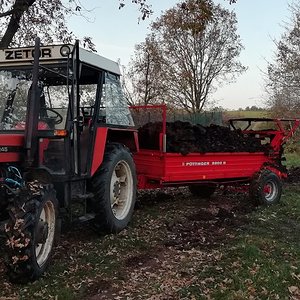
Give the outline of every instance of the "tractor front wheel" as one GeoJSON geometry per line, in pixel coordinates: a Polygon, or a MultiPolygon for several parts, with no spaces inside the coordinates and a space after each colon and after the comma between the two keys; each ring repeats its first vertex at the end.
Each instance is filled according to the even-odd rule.
{"type": "Polygon", "coordinates": [[[136,188],[137,182],[134,162],[129,150],[122,145],[117,143],[107,145],[102,165],[95,174],[92,180],[92,190],[94,194],[93,205],[93,209],[96,215],[94,220],[94,224],[97,230],[112,233],[116,233],[124,229],[128,224],[131,219],[133,213],[136,197],[136,188]]]}
{"type": "Polygon", "coordinates": [[[271,205],[279,202],[281,197],[282,191],[282,182],[279,176],[269,170],[266,169],[259,172],[253,179],[250,185],[250,197],[256,204],[265,205],[271,205]]]}
{"type": "Polygon", "coordinates": [[[51,185],[43,185],[36,183],[29,183],[27,189],[21,192],[19,196],[9,208],[9,212],[10,218],[5,228],[7,238],[6,245],[6,262],[8,270],[8,276],[12,282],[23,283],[35,280],[43,274],[49,263],[51,256],[57,230],[57,214],[58,206],[55,191],[51,185]]]}

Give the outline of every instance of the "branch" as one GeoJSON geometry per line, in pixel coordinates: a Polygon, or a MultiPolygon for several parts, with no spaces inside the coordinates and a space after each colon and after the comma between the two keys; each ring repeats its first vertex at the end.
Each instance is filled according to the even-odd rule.
{"type": "Polygon", "coordinates": [[[0,48],[7,48],[11,42],[20,25],[20,21],[25,12],[28,11],[29,7],[33,5],[36,0],[16,0],[15,4],[13,5],[11,17],[6,30],[0,42],[0,48]]]}
{"type": "Polygon", "coordinates": [[[13,9],[10,10],[3,13],[0,13],[0,18],[8,16],[12,14],[15,10],[13,9]]]}

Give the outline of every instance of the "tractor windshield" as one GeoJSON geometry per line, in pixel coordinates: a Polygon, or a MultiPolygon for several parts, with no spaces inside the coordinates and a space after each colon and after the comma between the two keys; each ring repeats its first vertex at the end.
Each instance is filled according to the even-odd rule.
{"type": "Polygon", "coordinates": [[[1,94],[0,111],[0,130],[10,130],[17,129],[24,121],[25,123],[26,115],[27,97],[28,91],[31,85],[31,71],[27,70],[2,70],[0,73],[0,90],[1,94]]]}
{"type": "MultiPolygon", "coordinates": [[[[28,93],[32,83],[32,69],[23,69],[17,70],[0,70],[0,90],[1,94],[0,111],[0,130],[24,130],[25,128],[28,93]]],[[[49,77],[44,73],[39,83],[42,92],[40,98],[39,130],[64,128],[65,124],[67,109],[68,98],[67,85],[60,81],[54,80],[53,75],[49,82],[49,77]]]]}

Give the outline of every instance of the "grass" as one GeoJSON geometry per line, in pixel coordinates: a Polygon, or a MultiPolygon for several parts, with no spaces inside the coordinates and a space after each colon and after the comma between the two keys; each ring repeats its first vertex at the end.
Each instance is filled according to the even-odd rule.
{"type": "Polygon", "coordinates": [[[298,152],[287,152],[289,153],[285,153],[284,155],[286,158],[286,160],[285,164],[287,167],[288,168],[295,167],[299,167],[300,165],[300,153],[298,152]]]}
{"type": "Polygon", "coordinates": [[[152,295],[162,299],[300,299],[300,187],[293,185],[286,185],[280,204],[269,207],[251,207],[244,194],[218,194],[209,202],[194,198],[186,191],[173,191],[172,198],[163,199],[165,195],[157,193],[152,202],[142,201],[129,228],[117,235],[98,236],[88,226],[73,229],[62,236],[61,244],[56,250],[54,259],[46,276],[33,283],[21,286],[9,284],[2,271],[0,298],[11,297],[17,299],[65,299],[69,300],[88,299],[99,294],[105,299],[150,299],[152,295]],[[228,208],[231,204],[236,216],[233,223],[216,217],[209,219],[213,212],[219,207],[228,208]],[[181,241],[180,247],[165,246],[165,241],[181,241]],[[211,212],[205,218],[201,219],[205,211],[211,212]],[[248,213],[242,209],[246,205],[248,213]]]}
{"type": "MultiPolygon", "coordinates": [[[[249,219],[250,223],[244,227],[236,239],[222,251],[223,255],[222,260],[210,265],[205,272],[199,270],[197,282],[201,282],[196,290],[195,284],[185,288],[181,291],[183,297],[194,295],[197,299],[202,299],[199,293],[200,290],[214,290],[210,295],[213,299],[254,299],[290,299],[289,287],[293,287],[300,288],[300,242],[299,238],[300,234],[300,187],[289,187],[283,196],[282,203],[276,206],[267,208],[262,208],[252,213],[249,219]],[[208,283],[204,283],[207,278],[211,279],[208,283]]],[[[299,299],[298,289],[296,289],[295,299],[299,299]]]]}
{"type": "Polygon", "coordinates": [[[235,118],[262,118],[266,117],[266,118],[270,116],[270,112],[266,111],[225,111],[224,114],[226,119],[235,118]]]}

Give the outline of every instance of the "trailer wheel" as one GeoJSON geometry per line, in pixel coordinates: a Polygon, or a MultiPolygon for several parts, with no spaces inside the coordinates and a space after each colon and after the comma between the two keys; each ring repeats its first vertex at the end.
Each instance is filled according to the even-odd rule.
{"type": "Polygon", "coordinates": [[[279,202],[281,197],[282,191],[282,183],[280,178],[274,173],[269,170],[265,169],[258,173],[253,179],[250,185],[250,197],[256,204],[265,205],[271,205],[279,202]]]}
{"type": "Polygon", "coordinates": [[[92,180],[92,189],[94,194],[93,205],[93,209],[96,215],[93,223],[98,230],[111,233],[116,233],[124,229],[128,224],[131,219],[133,213],[136,197],[136,188],[137,182],[134,162],[129,150],[122,145],[117,143],[107,145],[102,165],[95,174],[92,180]]]}
{"type": "Polygon", "coordinates": [[[10,217],[8,222],[5,226],[5,230],[7,238],[6,245],[6,263],[10,280],[17,283],[25,283],[29,281],[34,281],[42,275],[48,266],[51,256],[57,230],[57,214],[58,206],[55,191],[51,185],[42,185],[35,183],[28,183],[30,190],[22,191],[20,195],[9,208],[9,213],[10,217]]]}
{"type": "Polygon", "coordinates": [[[195,196],[199,197],[200,198],[208,198],[213,195],[216,189],[216,185],[200,185],[196,184],[194,185],[190,185],[189,188],[190,192],[195,196]]]}

